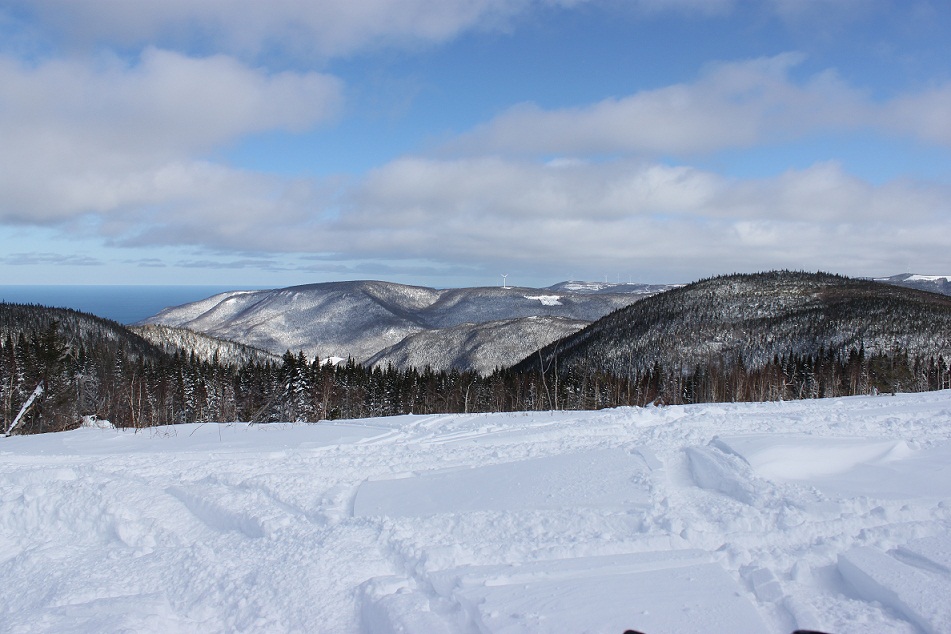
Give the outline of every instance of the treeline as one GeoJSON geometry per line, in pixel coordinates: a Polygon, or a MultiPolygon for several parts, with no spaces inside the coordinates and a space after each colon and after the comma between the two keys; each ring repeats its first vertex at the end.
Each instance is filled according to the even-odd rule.
{"type": "Polygon", "coordinates": [[[144,427],[204,421],[313,421],[407,414],[525,411],[559,409],[584,410],[629,405],[670,404],[815,398],[883,392],[936,390],[951,387],[951,374],[946,358],[912,358],[903,351],[867,355],[863,349],[822,348],[817,355],[778,356],[759,368],[746,368],[741,362],[708,364],[691,368],[654,368],[623,377],[580,366],[539,365],[519,371],[499,370],[486,377],[471,372],[367,368],[351,361],[335,365],[287,352],[279,362],[224,363],[181,352],[172,353],[130,345],[108,334],[78,342],[63,331],[60,321],[51,319],[35,329],[5,334],[0,341],[0,399],[4,431],[40,384],[45,386],[15,432],[34,433],[69,429],[78,426],[84,417],[95,416],[122,427],[144,427]]]}
{"type": "Polygon", "coordinates": [[[667,405],[724,402],[759,402],[907,392],[919,392],[951,388],[951,370],[945,357],[912,358],[903,350],[868,355],[863,348],[847,351],[821,347],[817,354],[775,356],[771,362],[756,368],[747,368],[740,359],[727,364],[720,360],[687,368],[669,369],[656,364],[652,369],[621,376],[570,366],[563,372],[562,387],[558,394],[560,406],[569,409],[584,409],[627,405],[642,406],[653,403],[667,405]]]}

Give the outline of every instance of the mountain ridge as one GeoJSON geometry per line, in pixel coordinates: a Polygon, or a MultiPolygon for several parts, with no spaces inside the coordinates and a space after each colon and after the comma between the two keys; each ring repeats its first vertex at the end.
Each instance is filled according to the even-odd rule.
{"type": "Polygon", "coordinates": [[[947,295],[951,295],[951,276],[927,275],[905,273],[882,278],[869,278],[875,281],[947,295]]]}
{"type": "Polygon", "coordinates": [[[737,274],[704,279],[617,310],[576,333],[545,347],[539,355],[530,355],[516,365],[516,369],[528,369],[541,363],[559,366],[560,370],[583,367],[625,377],[649,371],[655,366],[692,371],[695,367],[713,363],[740,364],[748,368],[760,367],[780,356],[813,355],[833,349],[842,352],[864,349],[868,354],[903,350],[912,356],[951,355],[951,297],[899,286],[823,273],[775,271],[756,274],[737,274]]]}
{"type": "MultiPolygon", "coordinates": [[[[223,339],[238,341],[275,354],[299,350],[310,356],[352,358],[358,362],[402,365],[403,354],[411,348],[417,351],[404,358],[419,356],[421,342],[447,351],[431,357],[444,369],[491,371],[494,367],[511,364],[518,359],[510,353],[471,363],[473,347],[460,338],[458,329],[470,324],[484,335],[478,347],[488,351],[492,343],[483,340],[493,331],[497,337],[523,340],[530,330],[539,347],[567,332],[564,328],[552,328],[546,336],[536,323],[521,320],[544,317],[553,325],[568,323],[556,319],[590,323],[610,312],[673,285],[624,284],[582,288],[578,291],[569,290],[566,282],[545,288],[507,286],[440,289],[369,280],[313,284],[260,291],[235,291],[164,310],[139,325],[162,325],[185,328],[223,339]],[[506,321],[506,327],[489,328],[481,325],[506,321]],[[396,346],[414,336],[401,349],[396,346]],[[380,354],[390,349],[390,356],[380,354]]],[[[511,341],[496,340],[498,349],[512,349],[511,341]]]]}

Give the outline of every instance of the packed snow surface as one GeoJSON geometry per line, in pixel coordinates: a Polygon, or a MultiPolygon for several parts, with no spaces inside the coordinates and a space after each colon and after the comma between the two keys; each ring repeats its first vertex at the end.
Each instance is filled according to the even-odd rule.
{"type": "Polygon", "coordinates": [[[951,632],[951,391],[933,393],[760,404],[732,404],[577,412],[419,416],[314,424],[204,424],[136,431],[89,428],[58,434],[0,439],[0,631],[7,632],[623,632],[789,632],[800,627],[833,632],[951,632]]]}

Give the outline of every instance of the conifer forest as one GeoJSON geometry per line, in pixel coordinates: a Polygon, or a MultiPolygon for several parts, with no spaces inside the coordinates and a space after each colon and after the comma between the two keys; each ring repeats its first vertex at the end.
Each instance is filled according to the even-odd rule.
{"type": "Polygon", "coordinates": [[[870,353],[861,347],[823,346],[814,354],[775,355],[770,361],[753,367],[719,358],[689,368],[664,366],[658,362],[648,369],[634,369],[623,375],[573,364],[558,368],[557,358],[530,357],[516,369],[499,369],[487,376],[453,370],[369,368],[350,360],[334,364],[289,351],[279,360],[203,358],[193,351],[161,349],[116,323],[77,311],[0,303],[0,414],[5,432],[16,421],[15,433],[39,433],[74,428],[86,420],[107,420],[116,426],[139,428],[204,421],[230,422],[315,421],[409,414],[466,413],[568,409],[585,410],[627,406],[815,398],[876,393],[925,391],[951,387],[951,373],[945,356],[917,356],[900,349],[870,353]]]}

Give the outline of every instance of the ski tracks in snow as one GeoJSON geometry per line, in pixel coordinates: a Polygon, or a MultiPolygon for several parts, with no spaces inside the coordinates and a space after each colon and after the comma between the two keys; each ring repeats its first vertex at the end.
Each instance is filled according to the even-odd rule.
{"type": "MultiPolygon", "coordinates": [[[[621,579],[600,557],[619,559],[651,553],[708,553],[708,559],[696,565],[697,578],[704,580],[703,566],[715,565],[729,577],[736,594],[745,598],[770,630],[782,632],[798,628],[842,632],[935,630],[933,623],[951,624],[943,608],[946,569],[926,558],[925,573],[933,588],[923,599],[911,600],[909,592],[892,591],[885,570],[910,566],[898,554],[948,528],[950,516],[947,504],[907,504],[918,492],[881,499],[874,491],[839,491],[830,479],[807,477],[831,468],[843,471],[903,459],[925,447],[948,445],[950,416],[945,408],[910,414],[893,398],[835,401],[829,413],[809,403],[776,403],[755,409],[732,405],[643,410],[623,410],[602,414],[596,426],[538,418],[520,428],[475,426],[422,437],[419,442],[491,447],[493,451],[460,468],[476,471],[465,502],[413,505],[410,500],[438,497],[441,485],[459,472],[403,472],[383,497],[408,494],[397,506],[404,511],[377,508],[386,526],[385,543],[400,574],[374,580],[363,587],[364,628],[369,631],[395,629],[445,631],[488,631],[509,626],[534,631],[558,631],[565,621],[545,622],[540,615],[513,614],[503,619],[490,605],[509,605],[485,588],[508,583],[491,580],[494,575],[515,577],[546,562],[545,579],[561,578],[547,590],[570,604],[567,588],[577,586],[577,578],[563,570],[587,565],[587,580],[600,576],[606,587],[621,579]],[[570,509],[542,509],[528,496],[522,509],[472,509],[469,500],[492,485],[496,472],[479,465],[505,459],[515,459],[531,473],[540,463],[528,455],[515,456],[509,441],[537,453],[599,452],[619,446],[637,456],[646,468],[631,470],[630,485],[642,489],[650,502],[618,508],[591,509],[575,503],[570,509]],[[776,478],[744,450],[744,440],[755,435],[789,435],[770,465],[787,456],[796,461],[805,477],[776,478]],[[819,458],[834,465],[808,465],[801,453],[817,453],[812,441],[833,447],[819,458]],[[888,438],[914,438],[914,449],[888,438]]],[[[714,632],[711,623],[688,622],[714,632]]]]}
{"type": "Polygon", "coordinates": [[[951,629],[946,601],[951,585],[951,394],[939,394],[788,403],[623,409],[592,413],[550,412],[487,415],[407,416],[339,424],[255,426],[184,426],[163,436],[94,430],[7,440],[0,448],[0,578],[7,589],[0,601],[0,630],[7,632],[99,631],[258,632],[272,631],[349,632],[643,631],[784,632],[803,627],[839,632],[933,632],[951,629]]]}

